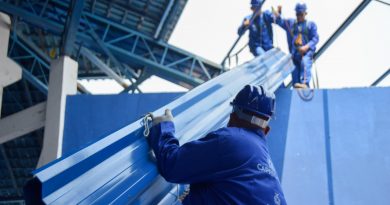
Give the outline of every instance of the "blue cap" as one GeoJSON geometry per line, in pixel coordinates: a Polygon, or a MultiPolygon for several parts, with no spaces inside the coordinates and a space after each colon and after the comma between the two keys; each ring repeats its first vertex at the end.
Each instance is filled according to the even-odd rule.
{"type": "Polygon", "coordinates": [[[252,7],[257,7],[261,6],[264,1],[265,0],[251,0],[251,3],[252,7]]]}
{"type": "Polygon", "coordinates": [[[295,7],[296,14],[297,13],[305,13],[307,11],[307,7],[305,3],[297,3],[295,7]]]}
{"type": "Polygon", "coordinates": [[[242,109],[242,110],[251,112],[264,117],[270,118],[273,116],[275,108],[275,95],[271,92],[267,90],[262,86],[258,86],[246,85],[236,96],[234,100],[231,103],[234,107],[242,109]]]}

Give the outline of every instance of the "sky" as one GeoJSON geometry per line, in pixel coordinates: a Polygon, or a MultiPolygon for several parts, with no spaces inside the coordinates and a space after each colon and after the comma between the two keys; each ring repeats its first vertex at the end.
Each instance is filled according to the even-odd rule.
{"type": "MultiPolygon", "coordinates": [[[[313,70],[318,71],[320,88],[367,87],[390,67],[390,7],[373,0],[367,7],[315,63],[313,70]]],[[[220,63],[237,37],[237,29],[244,17],[250,14],[250,0],[189,0],[169,41],[173,45],[215,62],[220,63]]],[[[341,1],[331,0],[326,1],[314,0],[307,0],[308,10],[308,20],[314,21],[317,25],[320,39],[317,49],[325,42],[362,1],[356,0],[345,0],[341,1]]],[[[141,84],[141,89],[145,92],[178,92],[187,90],[157,77],[153,77],[141,84]]],[[[282,4],[284,17],[295,17],[294,7],[297,1],[267,0],[263,8],[267,10],[282,4]]],[[[84,83],[93,93],[104,93],[119,92],[121,87],[112,83],[94,82],[84,83]],[[100,83],[107,84],[101,87],[100,83]]],[[[284,52],[288,52],[285,31],[274,25],[274,46],[281,48],[284,52]]],[[[247,47],[239,56],[239,65],[253,58],[247,47]]],[[[242,48],[247,42],[248,37],[244,35],[236,49],[242,48]]],[[[390,76],[379,85],[384,86],[390,86],[390,76]]]]}

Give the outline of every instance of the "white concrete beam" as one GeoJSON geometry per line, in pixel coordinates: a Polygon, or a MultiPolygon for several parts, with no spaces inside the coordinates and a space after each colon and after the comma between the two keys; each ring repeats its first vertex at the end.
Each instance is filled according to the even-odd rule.
{"type": "MultiPolygon", "coordinates": [[[[22,70],[19,65],[15,63],[12,59],[8,58],[7,53],[8,53],[8,49],[10,30],[11,21],[8,15],[5,14],[0,12],[0,90],[1,90],[5,87],[21,79],[22,77],[22,70]]],[[[1,114],[2,96],[2,90],[0,93],[0,112],[1,114]]]]}
{"type": "Polygon", "coordinates": [[[46,118],[43,147],[40,158],[37,166],[40,167],[55,159],[60,157],[62,153],[62,146],[64,122],[65,115],[66,97],[68,95],[73,95],[77,93],[77,83],[78,63],[66,55],[56,60],[52,61],[50,70],[49,85],[47,105],[46,114],[46,118]]]}
{"type": "Polygon", "coordinates": [[[31,132],[41,128],[44,126],[45,122],[46,102],[43,102],[12,115],[6,117],[0,120],[0,144],[4,143],[31,132]]]}
{"type": "Polygon", "coordinates": [[[0,119],[1,117],[2,103],[3,89],[4,88],[0,87],[0,119]]]}
{"type": "Polygon", "coordinates": [[[9,16],[5,14],[0,12],[0,66],[0,87],[4,87],[9,85],[21,79],[22,75],[22,70],[19,65],[15,63],[12,59],[8,58],[7,54],[8,52],[8,48],[10,32],[10,26],[11,24],[9,16]]]}

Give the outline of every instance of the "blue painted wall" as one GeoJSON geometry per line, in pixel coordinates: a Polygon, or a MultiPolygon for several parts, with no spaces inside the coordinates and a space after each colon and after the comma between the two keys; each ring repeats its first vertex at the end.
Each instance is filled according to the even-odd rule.
{"type": "Polygon", "coordinates": [[[327,90],[316,90],[313,99],[307,102],[302,100],[296,91],[279,90],[277,94],[277,112],[276,119],[272,122],[273,128],[269,137],[270,150],[276,167],[280,173],[283,188],[289,204],[314,204],[318,205],[333,204],[340,205],[387,204],[390,200],[390,144],[390,87],[386,88],[366,88],[327,90]]]}
{"type": "MultiPolygon", "coordinates": [[[[356,89],[324,90],[315,90],[312,101],[305,101],[301,99],[296,91],[281,89],[277,91],[277,105],[275,119],[271,122],[272,129],[268,139],[271,154],[276,168],[282,181],[282,185],[289,204],[306,205],[334,204],[339,205],[354,204],[387,204],[390,199],[390,148],[390,88],[358,88],[356,89]]],[[[68,97],[64,138],[64,150],[72,150],[81,147],[83,143],[91,143],[108,133],[116,130],[131,122],[145,113],[166,104],[181,94],[149,94],[151,95],[75,96],[68,97]]]]}
{"type": "Polygon", "coordinates": [[[155,110],[165,105],[184,94],[185,93],[149,93],[147,94],[130,94],[108,95],[82,95],[68,96],[65,117],[65,122],[63,144],[63,155],[74,152],[92,143],[113,132],[118,130],[140,118],[147,113],[155,110]]]}

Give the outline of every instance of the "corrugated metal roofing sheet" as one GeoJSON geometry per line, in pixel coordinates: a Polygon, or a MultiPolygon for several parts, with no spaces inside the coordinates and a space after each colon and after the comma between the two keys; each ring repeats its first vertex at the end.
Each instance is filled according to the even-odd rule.
{"type": "MultiPolygon", "coordinates": [[[[130,203],[143,204],[160,202],[168,192],[173,189],[174,185],[168,183],[159,176],[153,159],[150,155],[150,149],[143,135],[143,128],[139,120],[113,133],[93,144],[70,155],[61,158],[43,167],[35,172],[35,178],[27,188],[27,195],[38,197],[29,199],[41,200],[47,204],[126,204],[130,203]]],[[[285,54],[278,49],[273,49],[264,55],[223,74],[216,78],[201,85],[169,104],[154,112],[157,115],[162,113],[166,107],[172,109],[175,117],[176,135],[179,139],[181,144],[201,137],[213,130],[226,125],[231,108],[229,103],[238,91],[246,84],[264,84],[274,91],[278,88],[293,69],[293,65],[289,55],[285,54]]],[[[164,198],[165,202],[173,199],[164,198]]]]}

